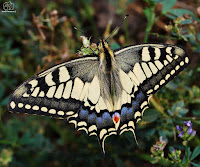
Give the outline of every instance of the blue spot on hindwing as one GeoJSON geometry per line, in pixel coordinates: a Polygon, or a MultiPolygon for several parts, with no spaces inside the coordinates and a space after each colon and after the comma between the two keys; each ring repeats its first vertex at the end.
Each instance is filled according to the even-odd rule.
{"type": "Polygon", "coordinates": [[[96,119],[97,117],[95,113],[91,113],[93,114],[89,114],[88,119],[88,123],[93,124],[91,123],[96,123],[96,119]]]}
{"type": "Polygon", "coordinates": [[[144,100],[145,96],[141,90],[139,94],[137,94],[136,99],[137,100],[141,101],[144,100]]]}
{"type": "Polygon", "coordinates": [[[133,118],[134,118],[133,108],[132,107],[128,109],[128,118],[129,120],[133,118]]]}
{"type": "Polygon", "coordinates": [[[126,107],[122,107],[121,112],[121,117],[120,118],[122,122],[127,120],[127,112],[128,108],[126,107]]]}
{"type": "Polygon", "coordinates": [[[88,117],[88,110],[85,110],[81,108],[81,110],[79,114],[79,117],[82,119],[87,119],[88,117]]]}
{"type": "Polygon", "coordinates": [[[137,101],[133,100],[132,103],[133,108],[135,109],[139,107],[139,103],[137,101]]]}
{"type": "Polygon", "coordinates": [[[103,119],[106,121],[110,119],[111,119],[111,117],[109,113],[108,112],[104,112],[103,115],[103,119]]]}
{"type": "Polygon", "coordinates": [[[97,128],[99,128],[103,127],[104,123],[103,125],[103,121],[102,117],[97,117],[96,121],[97,125],[97,128]]]}
{"type": "Polygon", "coordinates": [[[114,124],[113,123],[112,119],[109,113],[108,112],[104,112],[102,116],[103,118],[103,120],[106,126],[114,124]]]}

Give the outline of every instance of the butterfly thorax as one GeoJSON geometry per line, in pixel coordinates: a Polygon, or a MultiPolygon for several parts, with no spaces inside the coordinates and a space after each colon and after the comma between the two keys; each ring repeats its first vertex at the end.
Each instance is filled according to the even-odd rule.
{"type": "Polygon", "coordinates": [[[116,98],[117,98],[116,93],[116,92],[120,93],[117,90],[116,83],[117,85],[116,81],[117,69],[116,62],[114,58],[114,54],[113,52],[108,45],[108,43],[102,40],[101,39],[99,46],[98,44],[99,52],[100,68],[99,72],[101,89],[101,94],[103,97],[104,98],[108,100],[112,107],[113,108],[115,104],[116,98]]]}
{"type": "Polygon", "coordinates": [[[114,56],[113,52],[108,45],[107,42],[103,41],[105,40],[100,40],[100,44],[98,46],[99,51],[100,63],[100,67],[103,73],[104,72],[106,74],[110,73],[113,69],[113,64],[115,60],[114,61],[114,56]]]}

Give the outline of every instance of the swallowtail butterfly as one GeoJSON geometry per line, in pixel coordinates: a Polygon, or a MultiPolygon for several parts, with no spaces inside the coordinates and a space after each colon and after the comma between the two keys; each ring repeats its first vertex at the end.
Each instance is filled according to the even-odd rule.
{"type": "Polygon", "coordinates": [[[141,120],[145,109],[147,109],[150,97],[165,85],[186,67],[190,61],[184,50],[179,47],[171,45],[153,44],[145,44],[125,47],[113,51],[109,48],[108,44],[105,40],[101,40],[98,46],[99,54],[81,57],[55,66],[43,71],[27,80],[18,87],[10,97],[8,107],[9,111],[13,112],[33,114],[49,116],[56,118],[67,119],[69,122],[74,124],[77,130],[84,130],[89,136],[93,135],[97,136],[103,153],[105,153],[104,144],[106,137],[113,135],[120,135],[126,131],[131,131],[135,137],[135,130],[137,122],[141,120]]]}

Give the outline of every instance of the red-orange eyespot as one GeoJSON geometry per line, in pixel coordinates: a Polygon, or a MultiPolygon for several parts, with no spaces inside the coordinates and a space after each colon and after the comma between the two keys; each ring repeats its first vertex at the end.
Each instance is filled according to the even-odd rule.
{"type": "Polygon", "coordinates": [[[116,113],[112,115],[114,116],[112,116],[113,118],[113,122],[114,120],[117,124],[120,119],[120,114],[118,113],[116,113]]]}

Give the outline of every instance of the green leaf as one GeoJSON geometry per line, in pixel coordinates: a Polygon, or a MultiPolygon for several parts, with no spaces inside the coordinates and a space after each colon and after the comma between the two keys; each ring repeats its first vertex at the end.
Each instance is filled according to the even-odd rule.
{"type": "Polygon", "coordinates": [[[169,10],[170,9],[175,5],[176,1],[177,0],[164,0],[162,4],[163,4],[162,11],[163,14],[167,13],[169,10]]]}
{"type": "Polygon", "coordinates": [[[194,150],[192,154],[191,159],[192,160],[197,157],[200,153],[200,146],[197,146],[194,150]]]}
{"type": "Polygon", "coordinates": [[[177,17],[183,16],[183,15],[187,13],[188,14],[192,17],[194,18],[194,14],[190,11],[186,9],[169,9],[169,11],[168,12],[176,16],[177,17]]]}
{"type": "Polygon", "coordinates": [[[190,163],[195,167],[200,167],[200,165],[193,162],[190,163]]]}
{"type": "Polygon", "coordinates": [[[144,115],[143,119],[147,122],[150,123],[155,121],[156,119],[157,121],[157,117],[158,118],[160,114],[157,110],[149,109],[148,112],[145,112],[144,115]]]}
{"type": "Polygon", "coordinates": [[[192,22],[192,20],[190,19],[186,19],[182,21],[181,20],[181,24],[191,24],[192,22]]]}

